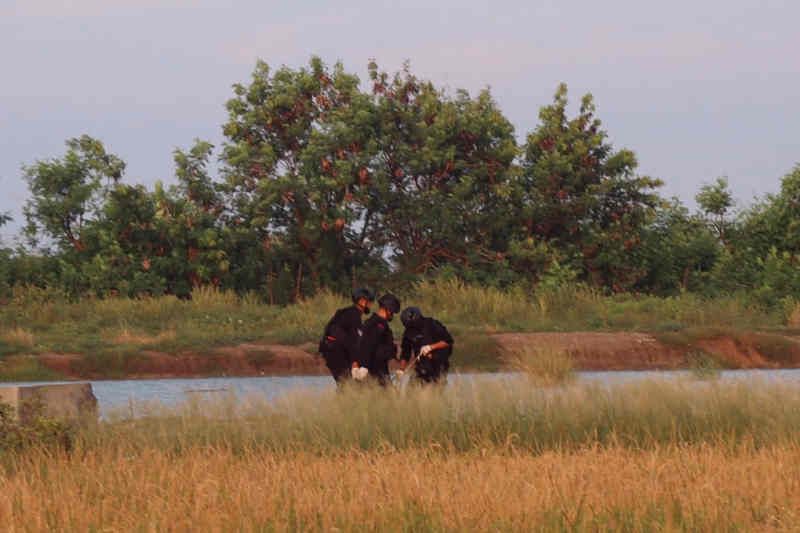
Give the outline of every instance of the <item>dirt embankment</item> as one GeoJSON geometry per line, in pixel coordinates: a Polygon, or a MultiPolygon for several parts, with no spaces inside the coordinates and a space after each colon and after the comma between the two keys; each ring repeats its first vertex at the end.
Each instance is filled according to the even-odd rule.
{"type": "Polygon", "coordinates": [[[675,333],[659,335],[621,332],[608,333],[592,332],[571,332],[567,333],[515,333],[494,335],[494,339],[501,348],[510,349],[525,346],[565,351],[574,358],[577,368],[583,370],[647,370],[688,368],[700,357],[715,362],[722,368],[748,369],[791,368],[800,367],[800,339],[783,335],[762,333],[717,333],[713,332],[697,333],[675,333]]]}
{"type": "Polygon", "coordinates": [[[95,365],[92,360],[76,354],[43,354],[38,356],[40,363],[48,369],[68,378],[94,378],[121,377],[133,379],[142,378],[196,377],[207,376],[252,376],[275,375],[316,375],[328,373],[322,358],[309,352],[307,346],[294,346],[270,344],[243,344],[233,347],[218,348],[209,354],[183,353],[171,354],[154,351],[145,351],[120,361],[95,365]]]}
{"type": "MultiPolygon", "coordinates": [[[[565,351],[575,359],[576,367],[581,370],[645,370],[689,368],[700,357],[723,368],[800,368],[800,339],[783,335],[762,333],[720,333],[688,334],[684,332],[667,334],[579,332],[563,333],[510,333],[493,335],[494,347],[491,356],[499,358],[503,350],[524,346],[565,351]]],[[[33,357],[44,368],[68,379],[197,377],[206,376],[323,375],[328,372],[323,359],[313,352],[315,347],[310,344],[298,346],[270,344],[244,344],[233,347],[218,348],[207,354],[187,353],[170,354],[156,351],[146,351],[119,359],[109,360],[73,354],[41,354],[33,357]]],[[[457,351],[452,362],[454,370],[466,371],[470,368],[459,362],[457,351]]],[[[4,364],[14,363],[8,359],[4,364]]]]}

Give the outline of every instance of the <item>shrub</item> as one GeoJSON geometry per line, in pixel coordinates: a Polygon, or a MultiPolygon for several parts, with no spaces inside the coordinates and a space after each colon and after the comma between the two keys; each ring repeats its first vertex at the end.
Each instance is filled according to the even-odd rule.
{"type": "Polygon", "coordinates": [[[0,452],[19,450],[34,447],[57,447],[69,449],[73,442],[77,430],[73,424],[43,416],[40,406],[32,405],[25,407],[29,409],[26,423],[19,421],[12,407],[0,401],[0,452]]]}
{"type": "Polygon", "coordinates": [[[573,357],[565,350],[552,347],[530,346],[517,346],[504,350],[502,357],[507,366],[526,375],[538,383],[547,385],[564,383],[573,379],[575,366],[573,357]]]}

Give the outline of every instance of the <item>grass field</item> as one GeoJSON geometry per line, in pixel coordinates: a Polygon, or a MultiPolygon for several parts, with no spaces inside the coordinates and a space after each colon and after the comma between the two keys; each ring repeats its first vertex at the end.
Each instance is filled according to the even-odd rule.
{"type": "Polygon", "coordinates": [[[70,451],[55,446],[0,452],[0,521],[7,530],[262,531],[308,530],[329,531],[481,531],[712,530],[716,531],[797,530],[800,514],[800,389],[766,383],[725,384],[693,381],[604,388],[575,385],[543,389],[521,379],[513,382],[452,387],[443,391],[410,391],[405,395],[366,390],[342,394],[295,394],[271,405],[256,400],[188,404],[172,410],[155,408],[143,418],[129,419],[122,413],[111,421],[77,431],[70,451]]]}
{"type": "MultiPolygon", "coordinates": [[[[0,309],[0,361],[14,355],[54,353],[81,354],[85,369],[114,377],[127,359],[146,351],[205,354],[218,347],[247,342],[299,344],[314,343],[334,310],[347,304],[346,298],[326,293],[288,307],[266,306],[253,297],[204,289],[194,292],[192,300],[179,300],[172,297],[68,301],[38,289],[19,289],[0,309]]],[[[494,332],[580,331],[651,331],[668,342],[679,343],[710,332],[793,331],[800,306],[787,304],[786,308],[766,310],[749,305],[746,299],[735,297],[708,300],[689,294],[671,298],[629,295],[607,296],[585,288],[567,288],[557,291],[530,293],[521,290],[501,291],[494,289],[466,286],[453,280],[420,283],[408,294],[402,294],[403,305],[419,305],[425,313],[443,320],[458,340],[458,357],[453,361],[457,369],[496,370],[500,364],[499,352],[487,337],[494,332]]],[[[34,359],[17,359],[12,364],[0,365],[0,378],[8,380],[51,379],[55,376],[34,359]]]]}
{"type": "Polygon", "coordinates": [[[78,456],[32,454],[17,464],[24,472],[0,479],[0,518],[6,531],[532,531],[795,531],[800,523],[800,448],[796,445],[728,450],[719,445],[636,450],[618,447],[532,455],[491,451],[453,455],[425,449],[363,453],[347,452],[333,457],[309,454],[235,453],[228,449],[194,448],[178,456],[151,450],[135,457],[97,451],[78,456]]]}

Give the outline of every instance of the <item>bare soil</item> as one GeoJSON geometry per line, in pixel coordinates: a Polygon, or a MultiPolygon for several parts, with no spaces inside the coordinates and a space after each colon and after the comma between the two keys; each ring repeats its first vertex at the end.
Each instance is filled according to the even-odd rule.
{"type": "MultiPolygon", "coordinates": [[[[691,367],[691,358],[699,353],[711,357],[726,368],[800,368],[800,339],[783,335],[758,333],[726,334],[712,334],[678,342],[674,340],[665,341],[652,334],[627,332],[561,332],[555,333],[510,333],[491,335],[499,351],[520,346],[531,345],[565,351],[574,357],[577,369],[596,371],[677,369],[691,367]]],[[[323,375],[328,373],[323,360],[310,344],[297,346],[252,343],[218,348],[207,354],[146,351],[119,360],[111,373],[104,362],[97,361],[95,367],[90,359],[77,354],[48,353],[37,356],[43,366],[67,378],[83,379],[116,377],[135,378],[197,377],[204,376],[323,375]]],[[[470,370],[464,364],[459,365],[457,350],[453,362],[456,370],[470,370]]]]}
{"type": "Polygon", "coordinates": [[[665,342],[650,334],[619,332],[610,333],[592,332],[569,332],[565,333],[513,333],[493,335],[494,339],[502,350],[527,345],[537,346],[566,351],[574,358],[578,370],[602,371],[607,370],[643,370],[678,369],[690,366],[692,357],[703,354],[715,360],[724,368],[741,369],[767,369],[800,367],[800,342],[795,338],[777,334],[747,333],[732,335],[711,333],[706,337],[687,339],[683,342],[665,342]]]}
{"type": "MultiPolygon", "coordinates": [[[[271,344],[242,344],[237,346],[217,348],[209,354],[183,353],[172,354],[158,351],[145,351],[125,359],[121,368],[116,369],[116,377],[124,377],[129,379],[217,376],[309,375],[319,375],[328,373],[323,360],[320,356],[308,352],[308,345],[294,346],[271,344]]],[[[108,377],[107,368],[93,368],[81,355],[69,354],[50,354],[41,354],[38,359],[45,367],[69,378],[86,379],[108,377]]]]}
{"type": "Polygon", "coordinates": [[[684,351],[680,348],[664,345],[648,334],[635,333],[568,332],[570,333],[518,333],[498,334],[493,337],[502,349],[512,349],[524,346],[533,346],[565,351],[573,357],[577,368],[581,370],[625,370],[670,369],[679,368],[685,364],[686,358],[684,351]]]}

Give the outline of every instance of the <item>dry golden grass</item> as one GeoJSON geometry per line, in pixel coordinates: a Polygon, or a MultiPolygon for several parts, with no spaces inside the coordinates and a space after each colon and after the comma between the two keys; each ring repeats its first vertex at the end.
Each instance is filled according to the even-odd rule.
{"type": "Polygon", "coordinates": [[[32,348],[35,343],[35,338],[33,334],[27,330],[19,327],[5,331],[0,335],[0,339],[11,345],[26,348],[32,348]]]}
{"type": "Polygon", "coordinates": [[[134,345],[143,346],[157,344],[162,342],[171,341],[176,338],[176,332],[173,330],[166,330],[161,332],[156,335],[150,335],[124,327],[115,334],[108,335],[113,339],[113,344],[124,345],[134,345]]]}
{"type": "Polygon", "coordinates": [[[787,326],[794,328],[800,328],[800,302],[794,304],[794,308],[788,313],[787,322],[787,326]]]}
{"type": "Polygon", "coordinates": [[[516,345],[502,350],[501,357],[505,365],[509,368],[523,373],[538,383],[547,385],[563,383],[570,380],[574,377],[575,365],[574,358],[563,348],[552,346],[516,345]]]}
{"type": "Polygon", "coordinates": [[[30,454],[16,460],[14,473],[0,475],[0,522],[7,531],[132,531],[240,531],[261,530],[380,531],[631,530],[796,530],[800,523],[800,446],[790,445],[760,449],[744,446],[732,450],[723,446],[700,445],[643,451],[623,448],[589,449],[574,453],[550,452],[538,456],[495,452],[449,454],[436,449],[319,455],[313,454],[233,453],[228,449],[196,447],[178,456],[153,449],[141,453],[98,451],[69,455],[30,454]]]}

